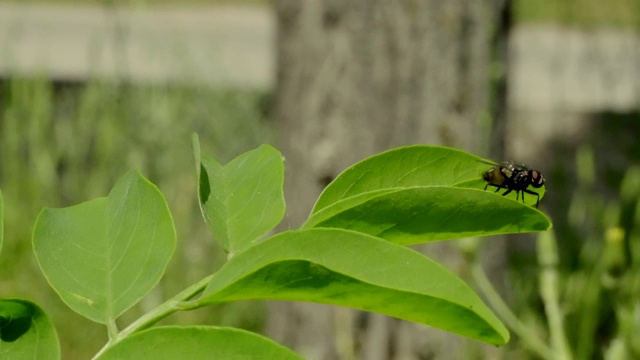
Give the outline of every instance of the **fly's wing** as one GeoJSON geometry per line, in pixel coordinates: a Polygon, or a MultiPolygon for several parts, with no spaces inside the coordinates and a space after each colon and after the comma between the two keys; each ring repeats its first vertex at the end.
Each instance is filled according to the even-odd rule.
{"type": "Polygon", "coordinates": [[[481,163],[489,165],[493,167],[497,167],[501,165],[493,161],[486,159],[478,159],[477,161],[481,163]]]}
{"type": "Polygon", "coordinates": [[[489,160],[481,159],[477,162],[484,164],[490,165],[491,167],[483,171],[479,174],[479,178],[483,180],[488,184],[496,185],[501,186],[504,182],[504,175],[500,172],[501,166],[498,164],[489,160]]]}

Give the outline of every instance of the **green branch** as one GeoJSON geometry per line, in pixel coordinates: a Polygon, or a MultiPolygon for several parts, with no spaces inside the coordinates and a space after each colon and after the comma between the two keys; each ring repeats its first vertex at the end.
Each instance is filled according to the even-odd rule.
{"type": "Polygon", "coordinates": [[[120,332],[113,336],[101,350],[92,359],[96,359],[103,353],[112,346],[136,332],[143,330],[151,326],[157,322],[178,311],[185,310],[190,310],[198,307],[195,302],[189,301],[201,292],[202,292],[213,276],[212,274],[195,283],[160,305],[142,316],[120,332]]]}

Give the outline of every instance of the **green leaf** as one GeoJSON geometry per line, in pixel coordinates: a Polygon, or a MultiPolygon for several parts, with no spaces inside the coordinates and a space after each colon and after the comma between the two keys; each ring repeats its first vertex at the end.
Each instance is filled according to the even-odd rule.
{"type": "MultiPolygon", "coordinates": [[[[334,227],[357,231],[380,237],[402,245],[472,236],[478,236],[546,230],[551,227],[551,222],[544,214],[528,205],[536,204],[536,197],[529,194],[525,197],[526,204],[516,200],[515,192],[506,197],[491,190],[485,192],[486,183],[482,177],[483,173],[495,166],[492,162],[455,149],[435,146],[409,146],[388,151],[364,160],[346,170],[327,187],[320,197],[310,217],[302,227],[334,227]]],[[[534,190],[543,196],[545,191],[543,187],[534,190]]]]}
{"type": "Polygon", "coordinates": [[[371,192],[349,198],[331,205],[312,215],[305,224],[305,228],[314,227],[333,227],[361,232],[383,238],[398,244],[406,245],[455,238],[548,230],[551,226],[549,219],[537,209],[500,196],[481,190],[450,187],[435,186],[431,187],[419,187],[371,192]]]}
{"type": "Polygon", "coordinates": [[[247,247],[273,228],[282,220],[285,210],[283,190],[284,174],[284,166],[281,154],[271,146],[263,145],[239,156],[224,166],[200,152],[196,137],[194,137],[194,145],[199,173],[199,197],[202,213],[212,232],[215,239],[221,241],[226,251],[233,254],[247,247]]]}
{"type": "Polygon", "coordinates": [[[123,340],[107,350],[97,359],[104,360],[122,360],[126,359],[139,360],[168,360],[183,359],[196,360],[223,359],[227,360],[254,359],[302,360],[300,356],[288,349],[263,336],[239,329],[215,327],[195,326],[188,327],[167,326],[163,327],[156,327],[137,333],[123,340]]]}
{"type": "Polygon", "coordinates": [[[175,231],[172,218],[165,200],[160,191],[137,171],[130,171],[119,179],[107,198],[100,198],[64,209],[44,209],[40,214],[34,227],[33,244],[36,257],[46,278],[67,305],[80,314],[96,322],[106,323],[114,319],[137,302],[155,286],[162,276],[175,249],[175,231]]]}
{"type": "Polygon", "coordinates": [[[0,299],[0,359],[30,359],[34,360],[39,359],[60,359],[60,348],[58,338],[54,327],[49,319],[39,306],[29,301],[18,299],[0,299]]]}
{"type": "Polygon", "coordinates": [[[425,324],[489,343],[499,345],[507,342],[509,335],[504,326],[465,283],[445,268],[416,251],[365,234],[339,229],[306,229],[278,234],[236,255],[214,275],[199,301],[200,305],[252,299],[303,301],[340,305],[384,314],[402,319],[425,324]]]}
{"type": "Polygon", "coordinates": [[[0,192],[0,253],[2,248],[3,242],[4,230],[3,203],[3,199],[1,191],[0,192]]]}
{"type": "MultiPolygon", "coordinates": [[[[313,213],[317,212],[337,202],[356,196],[375,191],[423,186],[452,186],[470,188],[484,189],[486,184],[482,178],[483,174],[497,164],[492,161],[478,157],[457,149],[437,146],[414,145],[394,149],[375,155],[360,162],[347,169],[342,173],[323,191],[314,208],[313,213]]],[[[535,196],[527,195],[525,200],[528,205],[535,205],[535,196]]],[[[544,194],[544,187],[537,189],[529,188],[540,194],[541,200],[544,194]]],[[[512,192],[506,197],[516,200],[516,194],[512,192]]],[[[487,191],[493,193],[493,189],[487,191]]]]}

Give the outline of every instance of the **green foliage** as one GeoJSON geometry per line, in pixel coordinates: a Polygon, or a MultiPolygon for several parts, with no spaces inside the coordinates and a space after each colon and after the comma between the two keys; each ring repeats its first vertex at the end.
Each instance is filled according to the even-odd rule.
{"type": "MultiPolygon", "coordinates": [[[[313,215],[321,212],[330,205],[344,207],[341,202],[351,199],[357,202],[367,201],[369,197],[374,197],[389,191],[428,187],[471,188],[484,190],[486,184],[482,178],[484,172],[496,165],[492,162],[456,149],[437,146],[414,145],[390,150],[364,160],[347,169],[324,190],[313,209],[313,215]]],[[[525,203],[529,205],[535,204],[535,198],[528,196],[525,203]]],[[[535,190],[543,198],[545,186],[535,190]]],[[[516,200],[516,194],[512,193],[506,197],[516,200]]],[[[453,197],[465,197],[464,194],[453,197]]]]}
{"type": "Polygon", "coordinates": [[[398,188],[409,188],[419,186],[451,186],[468,181],[482,179],[482,174],[492,166],[492,162],[456,149],[437,146],[414,145],[390,150],[361,161],[347,169],[336,178],[322,193],[313,209],[313,214],[328,206],[343,200],[362,194],[380,190],[398,188]]]}
{"type": "Polygon", "coordinates": [[[53,325],[42,309],[35,304],[26,300],[16,299],[0,299],[0,358],[4,359],[35,360],[49,360],[60,359],[60,349],[57,335],[53,325]]]}
{"type": "Polygon", "coordinates": [[[552,225],[543,214],[523,203],[483,189],[481,175],[492,163],[457,150],[442,147],[414,146],[396,149],[362,161],[340,175],[321,196],[310,218],[301,230],[286,231],[259,241],[262,236],[280,222],[284,214],[282,155],[272,147],[263,146],[242,155],[223,166],[200,152],[198,140],[194,137],[201,209],[215,239],[223,244],[229,260],[221,269],[190,286],[121,330],[117,328],[116,321],[123,312],[135,304],[158,283],[175,248],[175,230],[166,202],[157,188],[135,171],[127,173],[116,183],[109,196],[66,208],[42,210],[34,228],[33,241],[34,251],[45,277],[67,305],[85,317],[107,325],[109,340],[96,358],[172,358],[172,354],[197,358],[209,355],[225,358],[262,353],[281,358],[298,358],[295,354],[262,337],[237,330],[211,327],[149,327],[172,313],[216,304],[255,299],[288,300],[328,303],[376,312],[440,328],[495,345],[505,344],[510,339],[506,328],[473,291],[450,271],[421,254],[400,245],[466,236],[546,230],[552,225]]]}
{"type": "Polygon", "coordinates": [[[361,233],[334,228],[330,229],[310,229],[284,232],[274,236],[234,257],[215,274],[205,289],[199,304],[255,299],[287,300],[315,302],[345,306],[384,314],[437,327],[500,346],[508,341],[508,332],[500,322],[465,283],[445,268],[413,250],[361,233]]]}
{"type": "MultiPolygon", "coordinates": [[[[454,238],[545,230],[551,226],[547,217],[536,209],[517,202],[515,192],[503,198],[494,196],[493,191],[484,191],[485,184],[481,175],[492,166],[491,162],[458,150],[435,146],[409,146],[388,151],[360,162],[345,171],[330,184],[321,195],[304,227],[334,227],[353,230],[380,237],[399,244],[406,245],[454,238]]],[[[529,195],[525,200],[528,205],[535,204],[536,199],[529,195]]],[[[544,187],[535,190],[544,196],[544,187]]]]}
{"type": "Polygon", "coordinates": [[[567,309],[563,315],[567,324],[565,335],[576,358],[608,358],[635,359],[640,357],[639,335],[640,329],[640,256],[638,245],[640,240],[640,168],[634,166],[628,167],[617,189],[618,196],[609,197],[597,186],[600,179],[596,159],[598,152],[588,145],[582,145],[576,153],[577,184],[567,215],[567,220],[572,230],[580,234],[581,249],[577,257],[578,265],[575,269],[562,269],[563,283],[560,303],[563,309],[567,309]]]}
{"type": "Polygon", "coordinates": [[[164,360],[171,360],[187,358],[191,360],[227,359],[231,360],[252,359],[262,359],[301,360],[302,358],[290,350],[262,336],[240,329],[198,326],[184,327],[171,326],[173,327],[157,327],[137,333],[110,348],[97,359],[102,360],[145,359],[164,360]]]}
{"type": "Polygon", "coordinates": [[[158,283],[175,249],[175,231],[169,209],[160,191],[137,172],[131,170],[118,181],[107,198],[101,198],[63,209],[43,209],[34,226],[33,247],[40,266],[51,285],[70,308],[93,321],[108,324],[136,303],[158,283]]]}
{"type": "Polygon", "coordinates": [[[604,2],[597,0],[560,0],[544,2],[525,0],[514,1],[514,13],[517,23],[553,23],[561,25],[577,26],[589,29],[600,27],[612,28],[610,27],[640,29],[640,2],[636,0],[611,0],[604,2]]]}
{"type": "Polygon", "coordinates": [[[492,193],[480,190],[437,186],[435,187],[416,187],[390,191],[379,191],[343,201],[316,214],[309,219],[306,226],[343,228],[370,234],[403,245],[415,244],[424,242],[474,236],[480,236],[546,230],[551,226],[547,217],[537,210],[504,197],[497,197],[492,193]],[[360,202],[366,196],[366,202],[360,202]]]}
{"type": "MultiPolygon", "coordinates": [[[[107,195],[116,180],[129,169],[138,169],[161,189],[171,209],[177,232],[181,240],[160,284],[148,296],[117,320],[125,324],[131,322],[159,304],[166,297],[172,296],[221,265],[225,256],[219,245],[208,241],[208,228],[203,226],[194,185],[192,153],[190,146],[191,133],[195,130],[208,140],[202,150],[216,155],[217,161],[226,162],[245,149],[252,148],[273,137],[273,124],[267,121],[265,109],[270,95],[262,91],[228,90],[204,87],[181,87],[174,84],[139,85],[114,81],[93,81],[86,84],[58,84],[42,79],[16,77],[0,81],[0,180],[5,210],[5,233],[0,266],[0,296],[15,295],[32,300],[41,306],[51,318],[66,325],[58,328],[63,356],[67,358],[88,359],[107,339],[102,325],[78,316],[61,301],[54,290],[49,286],[33,256],[31,240],[34,221],[43,207],[64,207],[107,195]]],[[[221,318],[234,318],[223,323],[236,326],[250,323],[253,329],[259,329],[262,324],[249,312],[238,312],[234,310],[246,304],[230,304],[187,313],[166,320],[166,324],[222,323],[221,318]]]]}
{"type": "Polygon", "coordinates": [[[199,200],[202,212],[216,240],[220,241],[225,249],[231,256],[249,245],[274,227],[281,221],[285,211],[283,188],[284,176],[284,166],[281,154],[275,149],[267,145],[263,145],[236,158],[224,166],[207,156],[200,156],[198,138],[194,136],[194,147],[196,155],[199,183],[199,200]]]}

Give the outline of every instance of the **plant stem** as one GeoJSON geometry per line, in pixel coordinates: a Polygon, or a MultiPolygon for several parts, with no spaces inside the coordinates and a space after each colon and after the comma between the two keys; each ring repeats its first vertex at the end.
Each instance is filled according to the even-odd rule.
{"type": "Polygon", "coordinates": [[[213,276],[213,274],[204,278],[190,286],[152,310],[142,316],[120,332],[112,336],[110,335],[110,339],[100,351],[95,355],[93,359],[97,359],[102,354],[109,348],[129,336],[138,331],[144,330],[160,320],[180,310],[190,310],[199,307],[198,302],[188,301],[202,292],[213,276]]]}
{"type": "Polygon", "coordinates": [[[538,249],[538,261],[541,268],[540,275],[540,293],[544,306],[548,321],[549,330],[551,345],[558,360],[570,360],[572,357],[569,349],[568,342],[564,335],[563,317],[560,308],[558,290],[558,276],[557,271],[558,257],[555,239],[551,230],[538,235],[537,243],[538,249]]]}
{"type": "Polygon", "coordinates": [[[111,320],[106,323],[108,335],[110,341],[118,336],[118,331],[116,323],[114,319],[111,320]]]}
{"type": "Polygon", "coordinates": [[[516,333],[524,345],[543,359],[549,360],[553,360],[557,359],[552,349],[539,339],[535,333],[528,328],[525,324],[521,322],[509,308],[491,284],[478,261],[473,261],[471,268],[471,273],[473,278],[477,285],[485,296],[487,300],[498,314],[504,321],[510,329],[516,333]]]}

